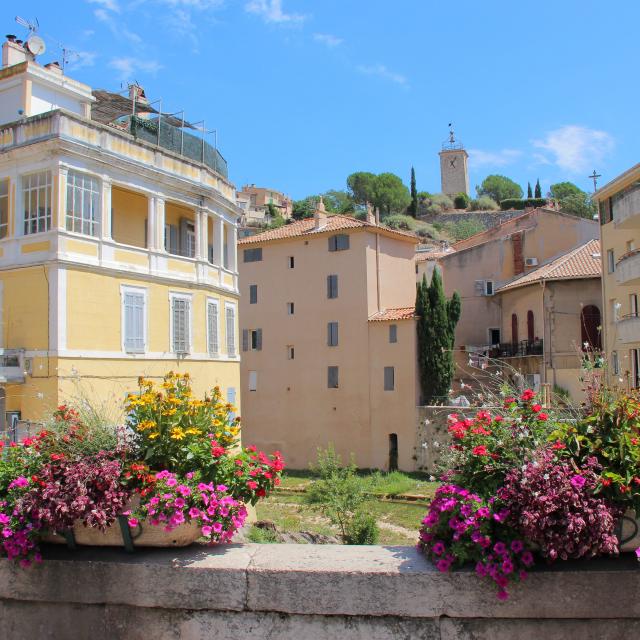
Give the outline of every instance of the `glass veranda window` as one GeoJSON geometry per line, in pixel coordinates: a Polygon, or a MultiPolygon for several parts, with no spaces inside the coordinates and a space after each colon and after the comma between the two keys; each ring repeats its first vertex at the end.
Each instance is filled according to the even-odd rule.
{"type": "Polygon", "coordinates": [[[98,180],[85,174],[69,171],[67,179],[66,230],[93,236],[98,236],[100,220],[99,197],[100,193],[98,180]]]}
{"type": "Polygon", "coordinates": [[[23,191],[23,205],[24,235],[32,234],[49,231],[51,227],[52,186],[51,173],[49,170],[24,176],[22,179],[23,191]]]}

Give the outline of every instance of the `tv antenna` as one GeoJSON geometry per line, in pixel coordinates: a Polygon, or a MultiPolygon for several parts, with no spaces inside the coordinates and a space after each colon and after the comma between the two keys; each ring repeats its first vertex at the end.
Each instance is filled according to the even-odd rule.
{"type": "Polygon", "coordinates": [[[63,45],[59,45],[62,52],[62,67],[63,73],[65,69],[67,64],[72,61],[76,60],[80,58],[80,54],[77,52],[63,45]]]}
{"type": "Polygon", "coordinates": [[[43,39],[36,34],[39,28],[39,23],[36,17],[33,22],[31,22],[17,15],[14,20],[20,25],[28,29],[29,33],[25,45],[29,52],[34,56],[40,55],[44,53],[46,49],[46,45],[43,39]]]}
{"type": "Polygon", "coordinates": [[[15,22],[29,30],[30,34],[34,34],[38,31],[39,27],[39,23],[36,17],[33,22],[31,22],[19,16],[15,16],[15,22]]]}

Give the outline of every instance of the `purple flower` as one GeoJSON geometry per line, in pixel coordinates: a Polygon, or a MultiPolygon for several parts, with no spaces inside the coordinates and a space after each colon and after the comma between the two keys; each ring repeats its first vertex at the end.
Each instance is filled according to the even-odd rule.
{"type": "Polygon", "coordinates": [[[442,541],[438,541],[437,543],[433,545],[432,552],[436,555],[442,555],[445,551],[446,549],[444,544],[442,541]]]}
{"type": "Polygon", "coordinates": [[[573,487],[578,490],[582,489],[586,482],[586,480],[583,476],[579,475],[575,475],[571,478],[570,482],[573,487]]]}

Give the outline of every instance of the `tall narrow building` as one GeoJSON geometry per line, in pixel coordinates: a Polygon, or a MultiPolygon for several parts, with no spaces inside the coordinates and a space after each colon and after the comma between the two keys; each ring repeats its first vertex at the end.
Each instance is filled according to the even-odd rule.
{"type": "Polygon", "coordinates": [[[449,137],[442,145],[442,149],[439,153],[440,159],[441,181],[441,192],[449,196],[454,197],[461,192],[469,195],[468,160],[468,154],[461,142],[457,141],[451,123],[449,137]]]}
{"type": "Polygon", "coordinates": [[[236,346],[238,297],[235,187],[227,180],[225,160],[206,142],[178,128],[181,120],[159,117],[137,85],[128,97],[93,89],[64,75],[57,64],[41,65],[21,43],[10,37],[3,45],[0,88],[0,432],[6,418],[38,421],[59,404],[79,398],[116,414],[128,392],[137,390],[137,376],[159,378],[170,369],[191,373],[198,395],[217,383],[231,402],[239,401],[239,354],[236,346]]]}

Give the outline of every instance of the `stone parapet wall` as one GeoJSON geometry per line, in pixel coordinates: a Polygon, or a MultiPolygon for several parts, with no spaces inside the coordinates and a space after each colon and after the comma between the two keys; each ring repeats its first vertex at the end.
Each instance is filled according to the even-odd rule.
{"type": "Polygon", "coordinates": [[[90,640],[147,640],[151,639],[196,640],[234,638],[293,640],[309,638],[387,640],[551,639],[577,637],[583,640],[640,636],[640,573],[633,558],[558,565],[552,569],[535,570],[525,582],[513,588],[510,600],[499,602],[493,589],[467,570],[441,575],[412,547],[289,545],[230,545],[214,548],[195,546],[180,550],[139,551],[130,556],[118,550],[82,549],[75,553],[62,548],[48,549],[44,564],[25,570],[6,560],[0,560],[0,614],[2,637],[8,640],[90,640]]]}

